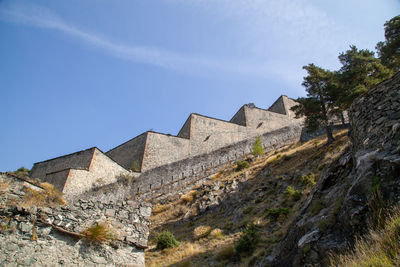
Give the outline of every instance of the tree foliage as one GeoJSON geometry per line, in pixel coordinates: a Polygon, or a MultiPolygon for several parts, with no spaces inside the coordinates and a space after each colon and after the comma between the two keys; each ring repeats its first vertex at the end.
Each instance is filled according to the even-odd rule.
{"type": "Polygon", "coordinates": [[[348,108],[356,97],[364,93],[382,81],[388,78],[392,75],[392,71],[383,65],[380,60],[374,56],[374,52],[366,49],[359,49],[355,46],[350,46],[350,49],[340,54],[338,58],[342,66],[337,73],[336,77],[339,86],[335,90],[331,92],[332,99],[340,110],[344,110],[348,108]]]}
{"type": "Polygon", "coordinates": [[[388,21],[384,24],[385,38],[385,42],[380,42],[376,45],[376,49],[379,57],[384,65],[396,71],[400,71],[400,15],[394,17],[388,21]]]}
{"type": "Polygon", "coordinates": [[[305,125],[309,131],[314,131],[318,129],[322,126],[326,127],[326,131],[328,139],[328,143],[330,143],[334,140],[333,138],[331,126],[329,123],[329,110],[333,107],[330,95],[330,93],[335,87],[335,76],[333,72],[319,67],[313,64],[302,67],[307,71],[308,75],[304,79],[303,84],[307,93],[307,98],[299,98],[296,100],[300,103],[292,108],[297,117],[305,116],[305,125]]]}

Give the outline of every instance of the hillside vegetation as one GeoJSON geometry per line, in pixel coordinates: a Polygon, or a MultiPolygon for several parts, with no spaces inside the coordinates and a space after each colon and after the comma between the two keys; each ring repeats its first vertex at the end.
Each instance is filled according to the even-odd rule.
{"type": "MultiPolygon", "coordinates": [[[[328,146],[326,138],[317,138],[305,143],[295,143],[263,156],[255,157],[251,154],[246,161],[248,165],[240,162],[226,167],[209,179],[207,183],[190,189],[186,194],[182,194],[170,202],[158,203],[153,207],[151,235],[149,241],[150,248],[146,252],[146,266],[252,266],[258,261],[272,253],[274,246],[282,240],[297,211],[299,210],[321,175],[323,170],[342,155],[348,146],[347,130],[334,133],[335,141],[328,146]],[[165,231],[170,231],[181,244],[162,250],[156,249],[157,243],[157,235],[165,231]]],[[[315,206],[316,213],[322,207],[315,206]]]]}

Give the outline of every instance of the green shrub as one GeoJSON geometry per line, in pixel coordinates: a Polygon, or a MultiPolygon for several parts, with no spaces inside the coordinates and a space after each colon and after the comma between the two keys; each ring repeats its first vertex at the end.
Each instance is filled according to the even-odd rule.
{"type": "Polygon", "coordinates": [[[235,245],[235,249],[237,253],[249,253],[253,251],[257,246],[260,240],[260,238],[258,230],[254,224],[249,224],[243,232],[243,234],[240,238],[235,245]]]}
{"type": "Polygon", "coordinates": [[[303,175],[301,178],[302,183],[308,186],[314,186],[316,184],[315,179],[316,181],[315,177],[316,178],[314,173],[312,172],[311,172],[307,175],[303,175]]]}
{"type": "Polygon", "coordinates": [[[12,173],[17,176],[20,177],[27,177],[29,176],[29,172],[30,170],[24,167],[20,167],[20,168],[13,172],[12,173]]]}
{"type": "Polygon", "coordinates": [[[168,231],[162,231],[157,237],[157,244],[156,248],[160,250],[162,250],[166,248],[170,248],[179,246],[180,244],[175,238],[173,234],[168,231]]]}
{"type": "Polygon", "coordinates": [[[252,154],[255,156],[260,156],[264,154],[264,149],[262,144],[261,139],[260,137],[257,137],[254,144],[253,143],[253,147],[252,154]]]}
{"type": "Polygon", "coordinates": [[[271,219],[276,220],[279,216],[284,215],[286,215],[290,213],[290,209],[288,208],[276,208],[272,209],[269,209],[267,212],[268,215],[271,219]]]}
{"type": "Polygon", "coordinates": [[[249,163],[246,161],[238,161],[237,164],[236,171],[239,171],[249,167],[249,163]]]}
{"type": "Polygon", "coordinates": [[[287,187],[284,193],[284,196],[293,200],[296,201],[300,199],[302,195],[302,192],[298,190],[296,190],[291,186],[287,186],[287,187]]]}
{"type": "Polygon", "coordinates": [[[141,168],[140,163],[138,160],[136,160],[132,163],[131,170],[135,172],[140,172],[141,168]]]}

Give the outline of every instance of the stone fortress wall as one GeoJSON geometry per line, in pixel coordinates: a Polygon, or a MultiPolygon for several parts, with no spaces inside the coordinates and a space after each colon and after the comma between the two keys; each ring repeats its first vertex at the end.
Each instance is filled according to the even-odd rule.
{"type": "Polygon", "coordinates": [[[285,96],[280,96],[268,110],[258,108],[251,104],[242,106],[230,121],[226,121],[209,117],[194,113],[189,116],[177,136],[148,131],[112,149],[105,154],[96,148],[86,150],[35,164],[30,174],[31,178],[38,178],[53,184],[68,196],[78,195],[95,187],[106,185],[117,181],[118,176],[125,175],[136,176],[135,183],[129,187],[131,193],[157,192],[163,194],[167,191],[197,179],[202,179],[218,167],[228,162],[238,160],[251,151],[252,144],[257,136],[261,136],[262,141],[267,150],[276,145],[299,140],[302,132],[303,119],[296,119],[293,112],[289,110],[297,102],[285,96]],[[133,169],[141,173],[132,173],[133,169]],[[155,188],[165,188],[160,190],[155,188]]]}
{"type": "Polygon", "coordinates": [[[38,178],[42,181],[47,182],[54,185],[56,189],[64,193],[66,198],[69,198],[74,195],[80,194],[91,189],[94,184],[102,185],[116,182],[118,177],[122,175],[128,175],[129,171],[124,168],[103,153],[102,151],[95,147],[46,161],[35,163],[30,173],[31,178],[38,178]]]}
{"type": "MultiPolygon", "coordinates": [[[[143,173],[129,185],[125,185],[111,184],[98,189],[87,192],[80,196],[76,196],[77,199],[82,197],[106,201],[120,201],[128,198],[144,200],[161,199],[165,198],[178,192],[184,192],[189,190],[194,184],[198,184],[211,178],[224,166],[245,159],[251,151],[256,137],[254,137],[213,151],[154,168],[143,173]]],[[[264,134],[260,136],[266,152],[269,152],[299,140],[302,134],[303,128],[301,124],[294,124],[264,134]]]]}
{"type": "Polygon", "coordinates": [[[156,167],[182,160],[186,158],[208,153],[215,150],[262,134],[266,132],[274,130],[296,123],[300,120],[294,118],[294,114],[289,108],[297,103],[286,96],[282,96],[271,106],[270,110],[261,109],[251,105],[243,105],[229,122],[194,113],[190,114],[177,136],[167,135],[150,131],[143,134],[105,153],[126,168],[131,168],[135,161],[140,164],[140,171],[144,172],[156,167]]]}

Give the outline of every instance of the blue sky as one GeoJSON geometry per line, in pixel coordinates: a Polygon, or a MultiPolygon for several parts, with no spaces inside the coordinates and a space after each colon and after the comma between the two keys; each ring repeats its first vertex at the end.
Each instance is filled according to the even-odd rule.
{"type": "Polygon", "coordinates": [[[41,0],[34,1],[0,0],[0,123],[0,171],[14,170],[21,166],[32,168],[32,163],[95,146],[106,151],[149,129],[166,133],[177,134],[187,117],[192,112],[229,120],[244,103],[254,102],[258,107],[267,108],[283,93],[294,98],[305,95],[301,84],[304,73],[301,66],[312,63],[331,70],[339,67],[338,54],[352,45],[373,50],[377,42],[383,40],[383,23],[400,12],[400,2],[393,0],[339,0],[335,1],[289,0],[82,0],[57,1],[41,0]]]}

